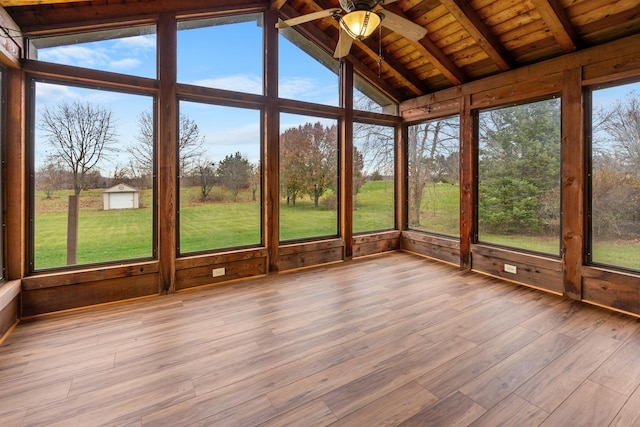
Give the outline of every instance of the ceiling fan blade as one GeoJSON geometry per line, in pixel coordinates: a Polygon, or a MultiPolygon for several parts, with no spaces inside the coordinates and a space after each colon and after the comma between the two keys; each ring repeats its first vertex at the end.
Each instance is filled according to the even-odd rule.
{"type": "Polygon", "coordinates": [[[275,25],[276,28],[285,28],[304,23],[314,20],[331,16],[340,12],[342,10],[339,8],[334,8],[311,13],[282,21],[277,22],[275,25]]]}
{"type": "Polygon", "coordinates": [[[339,39],[334,53],[334,58],[341,58],[346,56],[349,54],[351,47],[353,43],[353,39],[343,30],[341,30],[339,35],[339,39]]]}
{"type": "Polygon", "coordinates": [[[413,41],[418,41],[427,35],[427,30],[423,27],[407,19],[386,10],[382,10],[377,13],[384,16],[383,17],[381,25],[413,41]]]}

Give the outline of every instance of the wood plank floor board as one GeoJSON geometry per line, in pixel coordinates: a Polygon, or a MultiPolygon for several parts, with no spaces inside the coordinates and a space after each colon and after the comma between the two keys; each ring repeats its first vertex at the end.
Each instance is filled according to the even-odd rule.
{"type": "Polygon", "coordinates": [[[337,418],[325,404],[321,400],[317,399],[297,407],[287,412],[282,413],[258,425],[261,427],[289,427],[295,425],[320,427],[329,425],[337,421],[337,418]]]}
{"type": "Polygon", "coordinates": [[[69,397],[105,389],[109,387],[126,384],[132,378],[137,378],[144,381],[150,376],[160,372],[176,380],[192,379],[196,376],[206,374],[222,367],[240,358],[262,353],[255,343],[250,343],[243,346],[230,347],[213,352],[209,355],[198,359],[187,359],[177,360],[166,365],[149,363],[145,364],[142,360],[139,364],[118,367],[105,371],[89,373],[85,375],[80,375],[74,379],[69,392],[69,397]]]}
{"type": "Polygon", "coordinates": [[[432,344],[419,335],[411,334],[399,338],[388,347],[376,349],[320,372],[268,393],[270,399],[274,406],[280,410],[287,411],[297,406],[318,398],[331,391],[374,372],[384,369],[419,351],[429,348],[432,344]]]}
{"type": "Polygon", "coordinates": [[[455,391],[459,387],[472,380],[485,371],[539,337],[538,333],[519,327],[515,327],[502,333],[478,346],[474,347],[443,365],[438,369],[434,369],[415,380],[439,398],[443,398],[455,391]]]}
{"type": "Polygon", "coordinates": [[[322,399],[335,415],[340,418],[386,395],[395,389],[405,385],[427,372],[435,369],[475,346],[461,337],[454,336],[449,340],[442,342],[410,355],[389,367],[353,381],[324,395],[322,399]]]}
{"type": "Polygon", "coordinates": [[[576,339],[551,331],[541,336],[526,346],[516,351],[508,357],[485,371],[458,389],[488,410],[505,398],[541,370],[577,343],[576,339]]]}
{"type": "Polygon", "coordinates": [[[142,426],[303,426],[348,425],[354,426],[407,425],[537,426],[541,425],[640,426],[640,322],[632,317],[457,268],[408,253],[392,252],[381,255],[210,287],[192,289],[165,296],[139,299],[28,319],[20,323],[0,347],[0,426],[79,425],[127,427],[142,426]]]}
{"type": "Polygon", "coordinates": [[[636,355],[640,354],[640,333],[636,333],[634,337],[628,341],[614,352],[590,377],[591,380],[626,396],[630,396],[640,385],[640,363],[629,363],[636,355]]]}
{"type": "Polygon", "coordinates": [[[551,414],[540,426],[564,426],[568,425],[579,426],[590,425],[601,426],[605,426],[609,425],[625,402],[626,397],[610,389],[590,381],[585,381],[564,401],[551,414]],[[584,402],[589,402],[589,405],[585,405],[584,402]]]}
{"type": "Polygon", "coordinates": [[[618,413],[612,422],[610,427],[624,427],[640,425],[640,387],[638,387],[627,401],[623,407],[618,413]]]}
{"type": "Polygon", "coordinates": [[[388,426],[399,425],[404,421],[437,401],[437,398],[427,391],[421,386],[413,381],[401,387],[394,390],[382,398],[376,400],[343,418],[338,419],[333,425],[345,427],[348,426],[356,427],[369,426],[388,426]]]}
{"type": "Polygon", "coordinates": [[[421,427],[425,426],[444,427],[455,427],[468,425],[486,412],[484,408],[460,392],[454,392],[438,402],[414,415],[399,425],[402,427],[421,427]]]}
{"type": "Polygon", "coordinates": [[[552,412],[559,405],[572,393],[622,344],[618,341],[598,334],[592,333],[543,368],[514,392],[547,412],[552,412]]]}
{"type": "Polygon", "coordinates": [[[514,394],[510,394],[504,399],[484,414],[470,424],[471,427],[488,427],[505,426],[534,427],[539,426],[549,415],[549,414],[531,403],[514,394]]]}

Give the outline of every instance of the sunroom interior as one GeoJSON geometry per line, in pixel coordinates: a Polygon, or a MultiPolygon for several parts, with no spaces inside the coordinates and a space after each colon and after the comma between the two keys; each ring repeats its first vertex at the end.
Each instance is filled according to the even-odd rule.
{"type": "Polygon", "coordinates": [[[21,318],[228,283],[402,250],[475,272],[631,315],[640,316],[640,6],[634,1],[592,0],[573,1],[442,0],[345,2],[336,0],[208,1],[135,1],[2,0],[2,203],[2,283],[0,287],[0,336],[6,337],[21,318]],[[340,22],[352,6],[387,14],[370,36],[340,45],[346,36],[340,22]],[[396,19],[426,29],[426,35],[409,38],[396,19]],[[127,205],[127,192],[117,193],[117,187],[140,190],[136,207],[127,205]],[[113,189],[111,204],[124,209],[105,209],[106,189],[113,189]],[[86,145],[64,135],[84,133],[86,145]],[[298,23],[295,19],[314,13],[319,17],[298,23]]]}

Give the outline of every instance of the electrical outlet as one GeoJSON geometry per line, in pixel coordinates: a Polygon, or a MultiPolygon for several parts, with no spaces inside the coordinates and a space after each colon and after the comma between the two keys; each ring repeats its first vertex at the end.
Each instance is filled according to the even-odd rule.
{"type": "Polygon", "coordinates": [[[505,264],[504,265],[504,271],[509,273],[516,274],[517,274],[517,268],[515,265],[505,264]]]}
{"type": "Polygon", "coordinates": [[[223,267],[221,268],[216,268],[212,270],[212,277],[216,277],[223,276],[226,274],[225,268],[223,267]]]}

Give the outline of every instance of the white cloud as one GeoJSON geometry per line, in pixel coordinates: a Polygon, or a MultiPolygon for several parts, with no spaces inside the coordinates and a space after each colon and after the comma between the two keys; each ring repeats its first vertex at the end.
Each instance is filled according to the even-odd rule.
{"type": "Polygon", "coordinates": [[[118,39],[114,44],[115,49],[139,50],[147,50],[151,51],[156,49],[156,39],[155,35],[140,35],[142,36],[126,37],[128,38],[118,39]]]}
{"type": "Polygon", "coordinates": [[[124,58],[119,60],[110,62],[110,68],[116,70],[124,70],[133,69],[137,67],[141,64],[140,60],[132,58],[124,58]]]}
{"type": "Polygon", "coordinates": [[[262,82],[259,77],[246,75],[233,75],[217,78],[203,79],[192,82],[195,85],[228,90],[244,92],[258,94],[262,94],[262,82]]]}
{"type": "Polygon", "coordinates": [[[307,98],[311,94],[315,94],[318,90],[318,86],[317,82],[310,78],[290,78],[281,80],[279,87],[279,96],[282,98],[294,99],[307,98]]]}
{"type": "Polygon", "coordinates": [[[109,62],[110,59],[108,55],[101,51],[96,49],[91,49],[80,46],[63,46],[49,49],[41,49],[39,56],[40,60],[64,64],[75,65],[90,68],[96,68],[109,62]]]}

